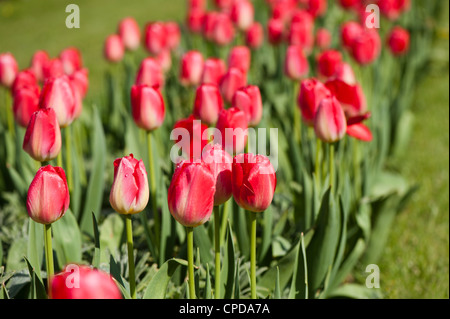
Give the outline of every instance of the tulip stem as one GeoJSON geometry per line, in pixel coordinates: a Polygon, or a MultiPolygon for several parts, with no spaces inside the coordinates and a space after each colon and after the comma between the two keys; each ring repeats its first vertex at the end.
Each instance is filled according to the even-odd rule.
{"type": "Polygon", "coordinates": [[[300,111],[298,107],[297,106],[297,97],[300,84],[300,82],[299,81],[295,81],[293,85],[293,100],[294,130],[294,134],[295,140],[297,144],[300,144],[301,140],[301,124],[300,111]]]}
{"type": "Polygon", "coordinates": [[[5,90],[5,105],[7,114],[7,118],[8,128],[11,135],[13,137],[15,136],[14,119],[13,111],[13,107],[11,101],[11,95],[9,91],[5,90]]]}
{"type": "Polygon", "coordinates": [[[193,233],[193,227],[186,227],[187,235],[187,245],[188,267],[188,275],[189,291],[189,295],[190,299],[196,299],[195,288],[194,272],[193,253],[194,246],[193,233]]]}
{"type": "Polygon", "coordinates": [[[133,250],[134,250],[133,244],[132,225],[132,215],[126,215],[126,224],[127,246],[128,253],[129,271],[129,277],[130,291],[130,295],[132,299],[136,299],[136,288],[135,273],[134,254],[133,250]]]}
{"type": "Polygon", "coordinates": [[[251,266],[250,266],[251,288],[251,299],[255,299],[257,298],[256,291],[256,229],[257,213],[253,212],[250,212],[251,231],[251,235],[250,260],[251,266]]]}
{"type": "Polygon", "coordinates": [[[57,167],[61,167],[62,169],[63,165],[62,156],[62,152],[60,151],[59,150],[57,157],[57,167]]]}
{"type": "Polygon", "coordinates": [[[220,215],[220,210],[218,205],[214,207],[214,224],[215,246],[215,299],[219,299],[220,297],[220,266],[221,268],[220,259],[220,249],[221,245],[220,222],[221,224],[220,215]]]}
{"type": "Polygon", "coordinates": [[[334,187],[334,150],[334,145],[335,144],[331,143],[329,145],[329,173],[330,183],[330,187],[334,187]]]}
{"type": "Polygon", "coordinates": [[[51,224],[44,224],[44,234],[45,256],[46,260],[47,280],[47,288],[50,292],[50,288],[51,278],[53,276],[54,272],[53,251],[52,250],[52,237],[51,224]]]}
{"type": "Polygon", "coordinates": [[[149,163],[150,185],[150,189],[152,208],[153,212],[154,224],[154,229],[156,244],[157,249],[159,249],[160,233],[160,220],[159,215],[157,210],[156,195],[156,187],[155,168],[152,143],[152,132],[148,130],[147,134],[147,138],[149,158],[149,163]]]}
{"type": "Polygon", "coordinates": [[[72,143],[71,128],[72,127],[68,126],[65,131],[66,154],[66,162],[67,178],[69,190],[69,192],[73,192],[73,186],[72,165],[72,143]]]}
{"type": "Polygon", "coordinates": [[[316,138],[316,146],[315,165],[315,173],[316,177],[318,180],[319,181],[321,180],[320,163],[320,155],[322,146],[321,141],[319,138],[316,138]]]}

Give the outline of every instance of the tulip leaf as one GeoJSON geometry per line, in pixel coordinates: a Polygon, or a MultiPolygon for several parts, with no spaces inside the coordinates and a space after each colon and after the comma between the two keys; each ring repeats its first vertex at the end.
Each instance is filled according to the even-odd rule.
{"type": "Polygon", "coordinates": [[[229,222],[228,223],[227,232],[225,244],[224,254],[222,259],[221,274],[221,298],[228,299],[232,298],[234,288],[235,274],[235,250],[232,233],[231,226],[229,222]]]}
{"type": "Polygon", "coordinates": [[[240,262],[239,257],[236,261],[235,281],[234,294],[234,299],[240,299],[240,280],[239,276],[240,268],[239,266],[240,262]]]}
{"type": "Polygon", "coordinates": [[[261,262],[266,257],[272,242],[273,219],[273,215],[272,208],[270,205],[263,214],[262,227],[262,241],[259,250],[258,261],[261,262]]]}
{"type": "Polygon", "coordinates": [[[333,290],[328,296],[330,298],[341,298],[362,299],[378,299],[382,298],[382,297],[378,289],[371,288],[367,288],[366,286],[355,284],[349,283],[351,284],[346,284],[339,287],[333,290]]]}
{"type": "Polygon", "coordinates": [[[212,294],[211,282],[209,266],[209,264],[206,264],[206,275],[205,282],[204,295],[204,299],[212,299],[213,293],[212,294]]]}
{"type": "Polygon", "coordinates": [[[108,262],[110,253],[114,256],[118,253],[124,228],[124,224],[123,220],[119,214],[114,213],[107,216],[104,220],[100,226],[100,246],[102,249],[100,252],[100,264],[108,262]]]}
{"type": "Polygon", "coordinates": [[[82,246],[81,233],[76,219],[70,209],[68,209],[63,217],[52,224],[54,248],[57,256],[59,267],[61,269],[66,265],[70,263],[80,263],[82,260],[82,246]]]}
{"type": "Polygon", "coordinates": [[[27,254],[28,260],[33,267],[37,276],[41,279],[41,269],[43,257],[44,247],[43,229],[43,225],[37,223],[31,219],[29,219],[28,236],[28,241],[27,254]]]}
{"type": "Polygon", "coordinates": [[[249,244],[250,242],[248,229],[247,224],[247,215],[244,210],[244,209],[239,206],[235,201],[232,201],[232,221],[236,235],[237,241],[241,254],[247,258],[251,257],[250,256],[250,249],[249,244]]]}
{"type": "Polygon", "coordinates": [[[94,268],[98,269],[100,264],[100,237],[99,233],[98,224],[94,213],[92,212],[93,225],[94,243],[94,254],[92,264],[94,268]]]}
{"type": "Polygon", "coordinates": [[[213,259],[213,246],[206,230],[207,224],[203,224],[194,228],[194,241],[195,245],[199,250],[201,254],[203,262],[208,263],[210,263],[213,259]]]}
{"type": "Polygon", "coordinates": [[[26,262],[28,269],[30,277],[30,289],[31,299],[47,299],[47,293],[44,285],[41,280],[37,275],[34,268],[26,257],[23,258],[26,262]]]}
{"type": "Polygon", "coordinates": [[[276,276],[275,287],[273,297],[273,299],[281,299],[281,293],[280,280],[279,267],[276,267],[276,276]]]}
{"type": "Polygon", "coordinates": [[[306,249],[314,234],[314,230],[312,229],[305,234],[301,233],[300,239],[295,249],[297,250],[296,255],[294,266],[294,270],[289,294],[289,299],[302,298],[308,299],[309,294],[308,287],[308,269],[307,262],[306,249]]]}
{"type": "Polygon", "coordinates": [[[26,264],[24,261],[23,257],[27,255],[28,242],[26,238],[20,238],[13,241],[9,249],[7,254],[6,267],[6,271],[18,271],[26,268],[26,264]]]}
{"type": "Polygon", "coordinates": [[[173,258],[168,260],[162,265],[158,271],[153,277],[147,287],[143,296],[143,299],[165,299],[167,287],[172,277],[179,265],[187,266],[187,261],[179,259],[173,258]]]}

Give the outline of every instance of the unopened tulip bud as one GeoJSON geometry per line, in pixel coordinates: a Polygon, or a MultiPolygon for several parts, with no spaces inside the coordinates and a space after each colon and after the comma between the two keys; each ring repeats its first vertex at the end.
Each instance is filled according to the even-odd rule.
{"type": "Polygon", "coordinates": [[[322,76],[326,78],[328,78],[334,75],[335,74],[338,67],[342,62],[343,58],[341,53],[339,51],[335,50],[326,50],[320,54],[317,60],[318,68],[318,73],[322,76]]]}
{"type": "Polygon", "coordinates": [[[54,58],[46,61],[45,62],[43,68],[44,80],[56,77],[59,77],[65,74],[64,71],[64,67],[62,61],[58,58],[54,58]]]}
{"type": "Polygon", "coordinates": [[[410,5],[410,0],[382,0],[377,3],[380,9],[380,12],[386,17],[390,20],[394,20],[398,19],[403,12],[409,9],[410,5]]]}
{"type": "Polygon", "coordinates": [[[303,49],[306,54],[309,54],[313,47],[314,43],[313,24],[309,25],[308,23],[300,22],[292,22],[289,29],[288,34],[288,41],[290,45],[295,45],[299,46],[303,49]]]}
{"type": "Polygon", "coordinates": [[[38,223],[45,224],[50,224],[60,219],[66,212],[69,207],[70,202],[69,191],[65,173],[63,169],[59,167],[54,167],[50,165],[46,165],[38,170],[28,189],[26,206],[28,214],[32,220],[38,223]]]}
{"type": "Polygon", "coordinates": [[[44,73],[43,69],[45,64],[49,59],[49,56],[47,52],[42,50],[37,50],[34,54],[32,58],[30,68],[33,72],[34,73],[37,80],[41,82],[44,81],[44,73]]]}
{"type": "Polygon", "coordinates": [[[145,38],[144,42],[147,49],[151,54],[156,55],[166,48],[166,32],[165,25],[161,22],[152,22],[147,24],[145,28],[145,38]]]}
{"type": "Polygon", "coordinates": [[[399,56],[404,54],[408,51],[410,42],[410,35],[408,31],[398,26],[392,29],[389,34],[388,37],[387,43],[390,50],[395,56],[399,56]]]}
{"type": "Polygon", "coordinates": [[[332,38],[331,34],[328,30],[324,28],[320,28],[316,33],[316,39],[315,37],[316,46],[321,50],[328,50],[331,44],[332,38]]]}
{"type": "Polygon", "coordinates": [[[253,4],[248,0],[235,0],[232,5],[230,15],[231,19],[238,29],[242,30],[246,30],[253,24],[254,18],[254,11],[253,4]]]}
{"type": "Polygon", "coordinates": [[[310,78],[302,81],[300,85],[300,90],[298,98],[298,105],[301,111],[302,119],[307,125],[312,126],[314,125],[314,121],[317,110],[320,103],[325,97],[330,97],[331,93],[323,83],[314,78],[310,78]]]}
{"type": "Polygon", "coordinates": [[[268,40],[272,45],[276,45],[282,42],[284,35],[284,24],[282,20],[278,19],[270,18],[267,25],[268,40]]]}
{"type": "Polygon", "coordinates": [[[234,38],[235,34],[235,30],[233,24],[233,23],[228,15],[224,13],[220,13],[214,18],[214,22],[212,32],[212,39],[217,45],[222,46],[230,44],[234,38]]]}
{"type": "Polygon", "coordinates": [[[309,0],[305,2],[307,2],[307,6],[306,10],[314,17],[322,16],[326,11],[327,7],[327,0],[309,0]]]}
{"type": "Polygon", "coordinates": [[[29,86],[16,90],[13,96],[13,109],[14,117],[17,123],[22,127],[26,128],[34,112],[38,111],[39,107],[39,89],[36,84],[35,88],[29,86]]]}
{"type": "Polygon", "coordinates": [[[180,81],[183,85],[188,86],[194,86],[200,84],[203,72],[203,68],[204,60],[202,54],[198,51],[189,51],[182,56],[181,66],[180,81]]]}
{"type": "Polygon", "coordinates": [[[36,89],[39,93],[39,89],[36,77],[31,69],[29,69],[18,72],[12,84],[11,89],[12,94],[16,94],[14,93],[24,88],[31,88],[36,89]]]}
{"type": "Polygon", "coordinates": [[[230,51],[228,58],[228,68],[237,68],[239,69],[245,74],[249,71],[251,62],[251,53],[250,49],[246,46],[234,46],[230,51]]]}
{"type": "Polygon", "coordinates": [[[118,33],[120,37],[125,48],[126,49],[131,51],[135,51],[140,45],[141,38],[141,34],[139,26],[134,18],[130,17],[126,17],[119,22],[118,29],[118,33]]]}
{"type": "Polygon", "coordinates": [[[204,16],[205,16],[205,12],[203,10],[197,9],[193,9],[188,11],[186,18],[186,24],[189,30],[190,31],[194,33],[200,33],[202,32],[204,16]]]}
{"type": "Polygon", "coordinates": [[[151,131],[160,127],[163,123],[165,115],[165,107],[163,98],[160,92],[157,88],[148,86],[144,84],[139,85],[133,85],[131,89],[131,96],[132,116],[137,126],[147,131],[151,131]]]}
{"type": "Polygon", "coordinates": [[[201,153],[204,148],[209,142],[208,130],[208,126],[200,120],[196,119],[192,113],[189,117],[178,120],[174,125],[173,129],[175,131],[178,129],[182,129],[186,134],[182,134],[178,136],[175,136],[175,140],[176,144],[180,147],[183,154],[186,158],[196,160],[201,158],[201,153]]]}
{"type": "Polygon", "coordinates": [[[166,45],[167,49],[172,50],[176,49],[179,46],[181,38],[181,33],[180,28],[178,24],[174,22],[167,22],[165,23],[166,35],[166,45]]]}
{"type": "Polygon", "coordinates": [[[341,27],[341,37],[342,45],[346,48],[350,50],[352,46],[354,41],[363,31],[363,27],[358,23],[354,21],[349,21],[344,23],[341,27]]]}
{"type": "Polygon", "coordinates": [[[155,57],[158,62],[161,66],[162,71],[165,73],[167,73],[170,69],[172,66],[172,57],[171,53],[169,49],[164,49],[166,50],[163,50],[155,57]]]}
{"type": "Polygon", "coordinates": [[[223,109],[223,101],[218,86],[213,84],[201,84],[197,89],[195,99],[193,113],[194,116],[199,119],[203,122],[211,125],[217,122],[219,112],[223,109]]]}
{"type": "Polygon", "coordinates": [[[107,60],[114,63],[121,61],[125,53],[125,48],[123,43],[119,35],[114,34],[109,36],[108,36],[105,41],[104,48],[104,55],[107,60]]]}
{"type": "Polygon", "coordinates": [[[2,53],[4,54],[0,54],[0,85],[10,88],[13,83],[18,71],[18,65],[13,55],[9,53],[2,53]]]}
{"type": "Polygon", "coordinates": [[[114,179],[110,194],[109,200],[112,207],[118,213],[125,215],[129,215],[138,213],[144,210],[148,203],[149,197],[149,190],[147,174],[143,161],[134,158],[133,154],[129,154],[131,155],[119,158],[114,161],[114,179]]]}
{"type": "Polygon", "coordinates": [[[219,85],[222,77],[225,73],[227,68],[225,63],[222,59],[216,58],[209,58],[205,60],[204,65],[201,82],[204,83],[219,85]]]}
{"type": "Polygon", "coordinates": [[[376,29],[366,29],[353,41],[352,46],[351,53],[353,57],[358,63],[362,65],[366,65],[371,63],[378,58],[381,51],[381,41],[379,33],[376,29]]]}
{"type": "Polygon", "coordinates": [[[247,116],[244,111],[241,110],[236,107],[231,107],[228,109],[223,109],[219,114],[218,120],[216,125],[216,129],[220,131],[222,140],[222,148],[230,154],[237,154],[243,152],[247,143],[248,135],[248,125],[247,116]]]}
{"type": "Polygon", "coordinates": [[[303,78],[308,74],[309,70],[309,66],[308,61],[301,46],[295,45],[290,45],[287,49],[285,59],[284,69],[286,76],[293,80],[299,80],[303,78]]]}
{"type": "Polygon", "coordinates": [[[63,65],[63,67],[65,74],[70,75],[74,73],[76,71],[81,69],[83,65],[80,51],[76,48],[72,47],[64,49],[60,54],[59,57],[63,65]]]}
{"type": "Polygon", "coordinates": [[[138,70],[136,77],[135,84],[139,85],[140,84],[145,84],[151,87],[156,86],[160,88],[164,85],[164,77],[162,67],[160,63],[156,59],[151,57],[146,57],[148,58],[143,59],[138,70]]]}
{"type": "Polygon", "coordinates": [[[248,85],[237,90],[233,96],[232,105],[245,112],[246,116],[247,116],[248,126],[251,127],[258,125],[262,117],[262,106],[262,100],[260,92],[259,87],[254,85],[248,85]]]}
{"type": "Polygon", "coordinates": [[[263,43],[264,39],[264,31],[263,26],[258,22],[254,22],[247,30],[245,36],[245,41],[247,46],[253,49],[259,48],[263,43]]]}
{"type": "Polygon", "coordinates": [[[224,99],[227,103],[231,103],[234,93],[240,88],[246,86],[247,82],[246,74],[243,73],[240,69],[236,68],[230,68],[223,76],[220,82],[220,88],[222,95],[224,99]]]}
{"type": "Polygon", "coordinates": [[[315,116],[314,126],[315,132],[318,138],[327,143],[332,143],[336,142],[341,139],[345,136],[347,127],[346,122],[346,118],[343,110],[338,100],[333,96],[324,98],[320,103],[315,116]]]}

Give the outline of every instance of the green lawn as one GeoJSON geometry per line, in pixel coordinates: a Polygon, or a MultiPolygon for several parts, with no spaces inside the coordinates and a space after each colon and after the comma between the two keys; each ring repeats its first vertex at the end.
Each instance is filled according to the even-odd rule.
{"type": "MultiPolygon", "coordinates": [[[[417,88],[412,109],[415,114],[415,127],[408,151],[393,163],[409,181],[420,185],[420,189],[397,219],[384,254],[380,262],[381,280],[381,288],[386,298],[449,298],[449,150],[449,110],[448,33],[448,15],[444,14],[440,39],[436,44],[428,74],[417,88]]],[[[172,20],[182,21],[185,11],[185,0],[98,0],[64,1],[60,0],[28,1],[0,1],[0,52],[9,51],[15,55],[21,68],[27,67],[34,51],[44,49],[54,56],[62,49],[69,46],[76,46],[82,51],[84,62],[90,73],[90,97],[95,97],[103,87],[102,80],[103,72],[107,66],[102,57],[103,41],[108,34],[115,32],[119,20],[126,16],[134,16],[141,26],[152,20],[172,20]],[[66,29],[65,22],[67,15],[65,8],[68,3],[79,3],[81,14],[81,29],[66,29]]]]}

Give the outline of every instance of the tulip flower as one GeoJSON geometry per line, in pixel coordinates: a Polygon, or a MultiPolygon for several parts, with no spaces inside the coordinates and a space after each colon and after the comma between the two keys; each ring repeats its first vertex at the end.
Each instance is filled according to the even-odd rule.
{"type": "Polygon", "coordinates": [[[18,72],[18,65],[14,57],[11,53],[2,53],[4,54],[0,54],[0,85],[4,86],[8,88],[11,87],[18,72]]]}
{"type": "Polygon", "coordinates": [[[277,45],[281,43],[283,39],[284,33],[284,24],[282,20],[280,19],[270,18],[267,24],[267,28],[268,40],[272,45],[277,45]]]}
{"type": "Polygon", "coordinates": [[[323,141],[327,143],[333,143],[343,138],[345,134],[346,130],[346,120],[344,112],[338,100],[333,96],[329,97],[325,97],[320,103],[317,110],[315,117],[314,123],[314,127],[317,137],[323,141]]]}
{"type": "Polygon", "coordinates": [[[132,116],[137,126],[147,131],[152,131],[160,127],[163,123],[165,115],[165,107],[163,98],[159,90],[155,87],[151,87],[145,84],[141,84],[139,85],[133,85],[131,89],[131,98],[132,116]]]}
{"type": "Polygon", "coordinates": [[[109,62],[116,63],[122,60],[125,52],[125,48],[121,38],[119,35],[114,34],[108,36],[105,41],[104,48],[104,55],[105,57],[109,62]]]}
{"type": "Polygon", "coordinates": [[[332,38],[331,32],[324,28],[319,28],[321,29],[317,30],[315,40],[316,46],[321,50],[328,50],[331,44],[332,38]]]}
{"type": "Polygon", "coordinates": [[[230,15],[231,19],[238,29],[245,31],[253,24],[254,18],[254,11],[253,4],[248,0],[235,0],[231,7],[230,15]]]}
{"type": "Polygon", "coordinates": [[[210,125],[215,124],[218,118],[218,113],[222,110],[223,106],[223,101],[218,86],[213,84],[201,84],[197,89],[195,99],[193,113],[194,116],[199,119],[203,122],[210,125]]]}
{"type": "Polygon", "coordinates": [[[61,51],[59,58],[61,61],[63,66],[64,72],[66,75],[70,75],[74,73],[76,71],[81,69],[83,65],[80,51],[76,48],[74,47],[70,47],[61,51]]]}
{"type": "Polygon", "coordinates": [[[341,104],[343,110],[347,117],[351,117],[360,115],[366,112],[367,108],[366,99],[364,93],[360,84],[356,83],[352,85],[338,79],[334,79],[326,82],[325,85],[341,104]]]}
{"type": "Polygon", "coordinates": [[[232,22],[228,14],[220,13],[214,18],[214,22],[212,30],[212,39],[217,45],[222,46],[230,44],[234,38],[235,34],[235,30],[232,22]]]}
{"type": "Polygon", "coordinates": [[[408,31],[398,26],[396,26],[389,32],[387,42],[389,48],[393,55],[398,56],[405,54],[408,51],[410,43],[410,35],[408,31]]]}
{"type": "Polygon", "coordinates": [[[366,65],[372,63],[379,55],[381,51],[381,41],[379,33],[376,29],[366,29],[356,37],[352,43],[351,53],[353,58],[361,65],[366,65]]]}
{"type": "Polygon", "coordinates": [[[154,58],[150,57],[146,57],[148,58],[143,59],[138,70],[136,77],[135,83],[136,85],[145,84],[151,87],[157,87],[162,88],[164,84],[164,77],[161,64],[154,58]]]}
{"type": "Polygon", "coordinates": [[[307,2],[307,6],[306,10],[314,17],[322,16],[326,11],[327,7],[327,0],[309,0],[305,2],[307,2]]]}
{"type": "Polygon", "coordinates": [[[232,101],[232,105],[245,112],[246,116],[247,116],[248,126],[251,127],[258,125],[262,117],[262,109],[263,105],[259,87],[254,85],[248,85],[237,90],[234,95],[232,101]]]}
{"type": "Polygon", "coordinates": [[[198,9],[205,10],[206,8],[206,0],[188,0],[188,8],[191,9],[198,9]]]}
{"type": "Polygon", "coordinates": [[[318,69],[318,73],[322,76],[326,78],[328,78],[332,76],[336,73],[337,67],[341,64],[343,59],[342,55],[339,51],[333,50],[326,50],[319,55],[317,59],[318,69]]]}
{"type": "Polygon", "coordinates": [[[380,12],[386,17],[390,20],[394,20],[398,19],[403,12],[409,9],[410,5],[410,0],[381,0],[377,2],[377,3],[380,9],[380,12]]]}
{"type": "Polygon", "coordinates": [[[39,89],[36,85],[36,87],[25,87],[15,91],[13,98],[13,109],[14,117],[17,123],[22,127],[26,128],[34,112],[38,111],[39,107],[39,89]]]}
{"type": "Polygon", "coordinates": [[[146,48],[151,55],[156,55],[166,48],[166,29],[164,23],[160,22],[151,22],[146,25],[145,30],[144,41],[146,48]]]}
{"type": "Polygon", "coordinates": [[[287,34],[289,45],[297,45],[301,46],[306,54],[310,53],[313,47],[314,43],[314,36],[313,29],[314,27],[313,20],[307,12],[299,11],[303,13],[297,15],[293,17],[287,34]]]}
{"type": "Polygon", "coordinates": [[[198,51],[189,51],[184,54],[182,58],[181,65],[180,81],[183,85],[188,86],[194,86],[200,84],[201,79],[202,77],[204,60],[202,54],[198,51]]]}
{"type": "Polygon", "coordinates": [[[341,41],[343,46],[347,49],[351,49],[354,41],[363,31],[363,29],[362,25],[354,21],[346,21],[341,27],[341,41]]]}
{"type": "Polygon", "coordinates": [[[180,147],[184,155],[189,159],[193,159],[195,160],[201,157],[201,153],[204,148],[208,143],[208,138],[204,138],[208,130],[208,126],[204,124],[199,120],[194,119],[196,118],[192,114],[188,117],[183,119],[178,120],[174,125],[173,129],[183,129],[188,134],[175,137],[176,143],[180,147]]]}
{"type": "Polygon", "coordinates": [[[258,22],[254,22],[247,30],[245,36],[245,42],[247,46],[253,49],[257,49],[258,48],[263,44],[264,38],[264,30],[262,25],[258,22]]]}
{"type": "Polygon", "coordinates": [[[167,22],[165,23],[166,43],[166,48],[170,50],[172,50],[176,49],[179,45],[181,38],[181,33],[180,28],[178,24],[174,22],[167,22]]]}
{"type": "Polygon", "coordinates": [[[141,34],[139,26],[134,18],[130,17],[127,17],[122,19],[119,23],[117,32],[122,41],[123,45],[125,49],[131,51],[135,51],[140,45],[141,38],[141,34]]]}
{"type": "Polygon", "coordinates": [[[348,118],[347,121],[347,125],[346,134],[357,139],[367,142],[370,142],[373,138],[373,137],[372,133],[368,127],[363,124],[362,123],[362,122],[370,117],[370,113],[366,113],[361,115],[348,118]]]}
{"type": "Polygon", "coordinates": [[[219,85],[222,77],[225,73],[227,68],[225,63],[222,59],[216,58],[209,58],[205,60],[203,70],[201,83],[208,84],[212,84],[219,85]]]}
{"type": "Polygon", "coordinates": [[[209,41],[214,41],[214,31],[215,23],[217,19],[221,14],[220,12],[212,11],[208,11],[210,12],[205,12],[202,23],[202,33],[205,39],[209,41]]]}
{"type": "Polygon", "coordinates": [[[52,299],[122,299],[122,295],[116,283],[110,275],[98,269],[94,269],[84,265],[77,265],[72,264],[65,266],[63,270],[51,278],[51,284],[49,290],[49,297],[52,299]]]}
{"type": "Polygon", "coordinates": [[[229,68],[222,78],[219,85],[222,95],[224,99],[227,103],[231,103],[234,94],[238,89],[247,85],[247,80],[246,75],[240,69],[236,68],[229,68]]]}
{"type": "Polygon", "coordinates": [[[251,63],[251,53],[250,49],[246,46],[235,46],[230,50],[228,58],[228,68],[236,68],[240,70],[245,74],[249,71],[251,63]]]}
{"type": "Polygon", "coordinates": [[[32,58],[30,68],[33,72],[37,80],[41,82],[44,81],[44,73],[43,68],[45,63],[49,60],[49,56],[47,52],[43,50],[39,50],[34,53],[34,54],[32,58]]]}
{"type": "Polygon", "coordinates": [[[335,74],[332,77],[332,79],[337,79],[342,81],[350,85],[352,85],[356,84],[356,78],[353,70],[350,64],[345,62],[344,62],[337,66],[335,74]]]}
{"type": "Polygon", "coordinates": [[[64,71],[64,67],[62,61],[58,58],[54,58],[48,60],[44,62],[43,69],[44,80],[56,77],[59,77],[65,74],[64,71]]]}
{"type": "Polygon", "coordinates": [[[189,30],[193,33],[201,33],[202,31],[203,21],[205,14],[204,10],[198,9],[192,9],[188,11],[186,18],[186,24],[189,30]]]}
{"type": "Polygon", "coordinates": [[[316,113],[320,103],[326,97],[331,96],[331,93],[327,87],[321,82],[314,78],[303,80],[300,85],[300,91],[298,97],[298,105],[300,109],[303,121],[309,126],[313,126],[316,113]]]}
{"type": "Polygon", "coordinates": [[[250,269],[251,287],[251,298],[256,299],[256,220],[258,213],[265,211],[269,206],[273,198],[277,181],[275,171],[269,159],[262,155],[255,155],[250,153],[248,154],[240,154],[234,157],[232,168],[232,190],[233,196],[237,204],[246,210],[250,212],[251,228],[250,242],[251,241],[250,255],[251,271],[250,269]]]}
{"type": "Polygon", "coordinates": [[[31,69],[28,69],[18,72],[11,86],[11,92],[13,96],[15,93],[23,88],[26,88],[33,89],[39,93],[39,88],[36,77],[34,73],[31,69]]]}
{"type": "Polygon", "coordinates": [[[198,162],[189,162],[183,161],[177,165],[168,190],[168,204],[169,210],[173,217],[182,225],[186,227],[187,235],[188,275],[189,273],[189,295],[191,299],[195,299],[195,289],[193,259],[193,228],[203,224],[210,219],[213,209],[216,180],[208,165],[202,161],[198,162]]]}
{"type": "Polygon", "coordinates": [[[339,0],[339,4],[343,9],[348,10],[356,10],[358,9],[360,4],[360,0],[339,0]]]}
{"type": "Polygon", "coordinates": [[[222,11],[227,12],[231,7],[234,1],[235,0],[214,0],[214,4],[222,11]]]}
{"type": "Polygon", "coordinates": [[[285,58],[284,67],[284,71],[286,75],[291,79],[295,81],[301,80],[303,78],[308,74],[309,70],[309,66],[308,61],[301,46],[297,45],[290,45],[287,49],[285,58]]]}
{"type": "Polygon", "coordinates": [[[221,134],[222,141],[221,141],[223,149],[232,154],[236,154],[240,153],[244,150],[247,143],[248,135],[248,127],[247,116],[245,112],[241,110],[236,107],[232,107],[228,109],[224,109],[220,111],[217,123],[216,128],[221,134]]]}

